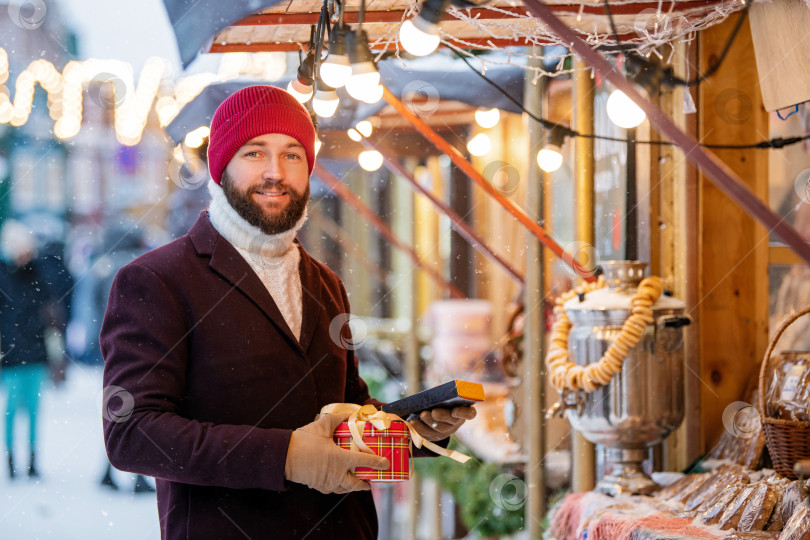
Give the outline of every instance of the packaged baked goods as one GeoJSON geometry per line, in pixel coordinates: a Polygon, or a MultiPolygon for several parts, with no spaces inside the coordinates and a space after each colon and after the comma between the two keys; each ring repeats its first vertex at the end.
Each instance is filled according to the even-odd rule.
{"type": "Polygon", "coordinates": [[[746,485],[742,483],[736,483],[728,486],[724,489],[713,504],[701,514],[700,518],[703,523],[710,525],[717,524],[720,520],[730,503],[742,492],[746,485]]]}
{"type": "Polygon", "coordinates": [[[744,487],[740,493],[728,503],[718,523],[721,529],[736,529],[742,516],[744,510],[757,488],[757,484],[751,484],[744,487]]]}
{"type": "Polygon", "coordinates": [[[661,501],[674,502],[682,504],[689,498],[691,494],[698,490],[705,482],[710,481],[713,477],[712,473],[699,473],[688,475],[661,490],[655,497],[661,501]]]}
{"type": "Polygon", "coordinates": [[[809,420],[807,399],[810,393],[810,352],[798,351],[785,351],[772,361],[772,368],[766,396],[766,412],[770,417],[788,420],[805,421],[809,420]]]}
{"type": "Polygon", "coordinates": [[[688,512],[700,509],[707,507],[714,502],[727,486],[736,483],[748,484],[748,477],[743,471],[742,467],[736,466],[736,468],[729,468],[718,473],[709,481],[705,483],[686,500],[684,510],[688,512]]]}
{"type": "Polygon", "coordinates": [[[761,481],[754,485],[755,488],[742,513],[736,527],[737,531],[759,531],[764,529],[779,498],[779,485],[768,481],[761,481]]]}
{"type": "Polygon", "coordinates": [[[786,522],[782,532],[779,536],[779,540],[810,540],[810,507],[805,501],[797,507],[788,521],[786,522]]]}

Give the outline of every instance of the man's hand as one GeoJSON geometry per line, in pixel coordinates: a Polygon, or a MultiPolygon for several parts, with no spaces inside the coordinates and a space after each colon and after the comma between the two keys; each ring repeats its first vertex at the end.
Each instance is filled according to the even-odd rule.
{"type": "Polygon", "coordinates": [[[335,430],[340,423],[347,420],[351,413],[321,415],[317,420],[293,431],[288,450],[285,468],[285,476],[287,480],[304,484],[322,493],[344,493],[361,490],[370,490],[369,483],[358,479],[351,471],[356,467],[367,467],[384,471],[390,467],[388,459],[375,455],[341,448],[335,444],[332,437],[335,430]]]}
{"type": "Polygon", "coordinates": [[[451,410],[439,408],[428,411],[423,411],[418,419],[411,421],[411,425],[416,432],[430,442],[441,440],[448,437],[457,431],[465,421],[475,418],[476,414],[476,410],[471,406],[465,407],[456,407],[451,410]]]}

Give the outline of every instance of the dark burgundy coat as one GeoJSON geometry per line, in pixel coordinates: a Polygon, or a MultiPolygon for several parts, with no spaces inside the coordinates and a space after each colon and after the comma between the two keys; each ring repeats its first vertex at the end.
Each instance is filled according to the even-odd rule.
{"type": "Polygon", "coordinates": [[[332,402],[373,403],[358,372],[354,354],[329,339],[329,325],[336,316],[350,312],[345,290],[336,274],[301,250],[300,272],[303,291],[303,316],[300,342],[294,338],[263,283],[231,244],[215,231],[205,211],[187,235],[140,257],[120,270],[113,284],[100,338],[105,365],[104,435],[108,455],[115,468],[156,477],[162,539],[254,538],[372,539],[377,537],[376,513],[370,492],[357,492],[346,495],[324,495],[299,484],[285,482],[283,473],[291,431],[314,420],[321,407],[332,402]]]}

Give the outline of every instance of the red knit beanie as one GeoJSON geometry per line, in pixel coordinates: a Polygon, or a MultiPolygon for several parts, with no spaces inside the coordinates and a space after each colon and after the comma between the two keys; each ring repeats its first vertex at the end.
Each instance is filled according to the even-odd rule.
{"type": "Polygon", "coordinates": [[[309,114],[303,106],[287,92],[279,88],[265,85],[256,85],[239,90],[224,100],[216,110],[210,128],[208,152],[208,166],[212,179],[219,185],[222,173],[239,148],[251,139],[264,134],[278,133],[292,137],[302,144],[306,155],[309,173],[313,170],[315,159],[315,129],[309,114]]]}

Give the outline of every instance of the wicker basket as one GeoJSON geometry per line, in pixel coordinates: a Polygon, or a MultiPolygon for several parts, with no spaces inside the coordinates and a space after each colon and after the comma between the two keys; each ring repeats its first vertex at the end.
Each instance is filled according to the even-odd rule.
{"type": "Polygon", "coordinates": [[[801,460],[810,459],[810,422],[779,419],[768,417],[765,405],[766,384],[765,377],[771,354],[778,340],[791,324],[804,315],[810,313],[810,306],[792,315],[782,323],[770,342],[763,360],[759,377],[759,411],[768,449],[775,469],[779,474],[795,480],[797,476],[794,470],[795,463],[801,460]]]}

